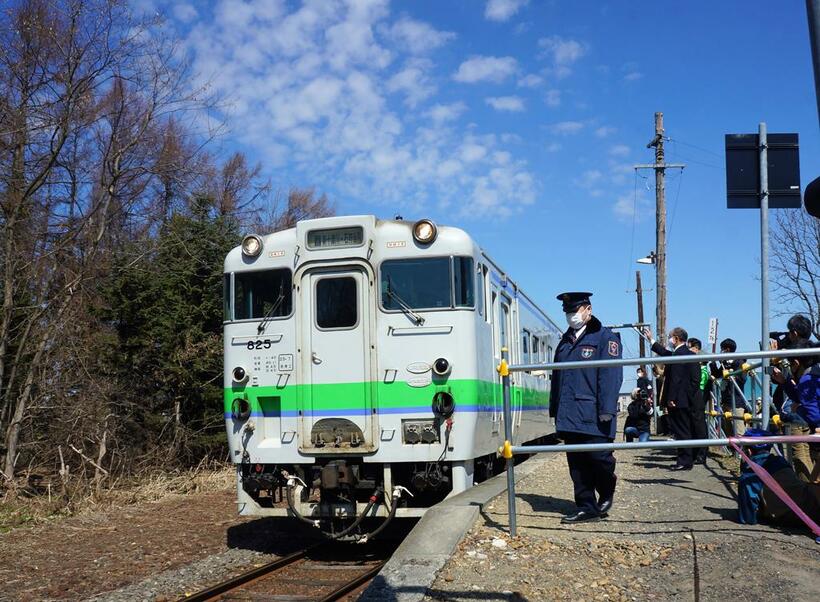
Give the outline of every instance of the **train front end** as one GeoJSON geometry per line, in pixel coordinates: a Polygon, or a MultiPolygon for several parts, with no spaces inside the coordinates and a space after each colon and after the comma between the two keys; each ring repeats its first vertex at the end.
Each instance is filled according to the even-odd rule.
{"type": "Polygon", "coordinates": [[[419,516],[433,503],[472,484],[477,456],[491,458],[497,443],[491,423],[501,406],[494,407],[489,338],[476,335],[480,321],[475,300],[477,246],[457,228],[438,228],[431,222],[377,221],[372,215],[304,220],[294,228],[264,236],[249,235],[225,259],[224,390],[225,417],[230,454],[237,467],[239,512],[254,515],[295,515],[306,520],[353,520],[365,516],[419,516]]]}

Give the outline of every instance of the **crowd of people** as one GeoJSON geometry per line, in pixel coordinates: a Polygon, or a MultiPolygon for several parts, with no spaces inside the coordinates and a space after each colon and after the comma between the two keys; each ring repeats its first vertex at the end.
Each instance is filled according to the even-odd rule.
{"type": "MultiPolygon", "coordinates": [[[[591,292],[569,292],[558,295],[568,326],[555,351],[554,362],[571,362],[578,367],[552,371],[549,414],[555,419],[557,437],[566,444],[579,446],[566,454],[577,509],[561,520],[566,524],[605,519],[612,508],[617,481],[615,457],[606,446],[616,438],[617,399],[623,377],[621,367],[599,364],[596,360],[618,360],[621,356],[621,338],[592,314],[591,292]]],[[[659,409],[668,428],[676,440],[709,439],[707,417],[717,406],[724,412],[739,408],[754,415],[761,411],[755,402],[748,403],[744,391],[749,366],[740,358],[706,364],[695,357],[702,352],[702,341],[689,335],[683,327],[670,329],[665,346],[647,328],[642,334],[652,342],[652,351],[659,356],[693,358],[655,365],[654,384],[642,366],[637,369],[637,385],[632,394],[623,433],[627,442],[650,440],[651,419],[659,409]]],[[[772,362],[771,378],[778,385],[773,398],[780,417],[791,429],[792,434],[820,432],[820,364],[817,357],[802,355],[772,362]]],[[[820,515],[820,445],[813,443],[802,448],[794,446],[795,470],[782,457],[760,453],[759,460],[769,462],[769,472],[810,515],[820,515]]],[[[819,346],[811,341],[812,323],[805,316],[797,315],[789,319],[786,332],[771,333],[772,349],[798,349],[819,346]]],[[[707,464],[708,445],[700,448],[677,448],[674,471],[689,471],[696,464],[707,464]]],[[[787,516],[791,510],[759,482],[754,482],[757,499],[770,499],[765,505],[771,517],[787,516]]],[[[727,338],[720,342],[721,353],[734,354],[738,344],[727,338]]],[[[730,419],[721,426],[729,436],[735,433],[730,419]]],[[[751,515],[756,520],[758,507],[751,503],[751,515]]],[[[750,483],[758,477],[751,475],[743,482],[750,483]]]]}
{"type": "MultiPolygon", "coordinates": [[[[694,362],[655,366],[659,393],[657,400],[661,431],[669,431],[675,439],[708,439],[707,416],[708,410],[720,408],[721,416],[738,408],[756,415],[761,409],[754,401],[747,401],[744,395],[748,365],[744,359],[729,359],[719,362],[694,362]]],[[[802,356],[772,361],[772,380],[777,386],[773,395],[773,402],[784,424],[788,424],[791,435],[820,432],[820,348],[817,356],[802,356]]],[[[655,393],[644,369],[637,369],[637,384],[628,407],[624,433],[625,440],[648,440],[651,418],[655,412],[655,393]]],[[[812,348],[819,344],[812,341],[812,322],[804,315],[796,315],[788,320],[786,331],[771,333],[770,347],[775,350],[812,348]]],[[[652,351],[661,356],[696,355],[702,353],[702,343],[679,326],[669,330],[666,347],[657,341],[649,329],[644,329],[643,334],[652,344],[652,351]]],[[[806,482],[820,483],[820,445],[794,444],[792,454],[795,472],[806,482]]],[[[706,463],[706,448],[688,449],[680,448],[673,470],[691,470],[693,463],[706,463]]],[[[720,342],[720,353],[732,354],[737,351],[737,343],[728,337],[720,342]]],[[[722,418],[723,431],[728,436],[733,434],[732,419],[722,418]]]]}

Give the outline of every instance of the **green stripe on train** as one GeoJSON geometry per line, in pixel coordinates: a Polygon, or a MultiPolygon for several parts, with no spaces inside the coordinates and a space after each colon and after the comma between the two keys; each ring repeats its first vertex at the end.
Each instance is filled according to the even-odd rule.
{"type": "MultiPolygon", "coordinates": [[[[252,411],[260,411],[265,400],[274,397],[279,398],[277,404],[280,410],[293,412],[299,410],[299,394],[316,398],[311,408],[315,411],[352,409],[362,397],[363,386],[376,386],[377,407],[383,409],[398,409],[430,405],[434,394],[439,391],[446,391],[453,395],[457,409],[459,404],[493,407],[495,393],[499,409],[501,405],[501,387],[493,382],[474,379],[459,379],[440,384],[433,383],[422,387],[413,387],[402,381],[397,381],[388,384],[381,381],[308,385],[290,385],[280,388],[276,386],[236,386],[224,389],[224,412],[229,413],[234,398],[243,397],[250,401],[252,411]],[[312,388],[311,392],[306,395],[306,388],[312,388]]],[[[520,403],[525,407],[548,406],[549,392],[514,386],[512,392],[514,404],[520,403]]]]}

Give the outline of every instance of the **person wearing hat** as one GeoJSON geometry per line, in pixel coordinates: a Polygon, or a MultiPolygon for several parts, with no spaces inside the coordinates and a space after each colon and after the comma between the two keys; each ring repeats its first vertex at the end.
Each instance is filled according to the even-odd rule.
{"type": "MultiPolygon", "coordinates": [[[[612,443],[616,434],[617,401],[623,378],[622,367],[604,368],[591,367],[552,371],[549,415],[555,418],[557,435],[567,444],[612,443]]],[[[622,350],[620,338],[593,316],[589,292],[566,292],[556,297],[562,304],[569,327],[557,345],[554,362],[590,361],[621,358],[622,350]]],[[[563,523],[575,523],[604,518],[612,506],[616,483],[614,454],[610,451],[572,452],[566,454],[573,485],[577,512],[562,518],[563,523]]]]}

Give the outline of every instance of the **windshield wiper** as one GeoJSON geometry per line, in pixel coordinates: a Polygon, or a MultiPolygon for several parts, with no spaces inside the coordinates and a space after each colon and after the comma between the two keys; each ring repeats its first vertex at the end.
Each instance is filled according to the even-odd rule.
{"type": "Polygon", "coordinates": [[[392,290],[392,280],[388,275],[387,282],[388,286],[386,292],[391,298],[395,300],[399,307],[405,315],[407,315],[413,319],[416,325],[423,325],[425,319],[417,313],[396,293],[392,290]]]}
{"type": "Polygon", "coordinates": [[[285,299],[284,288],[284,283],[281,281],[279,295],[269,310],[265,314],[257,329],[258,336],[264,333],[267,324],[271,319],[273,315],[279,308],[285,299]]]}

